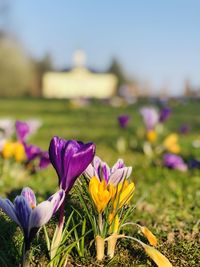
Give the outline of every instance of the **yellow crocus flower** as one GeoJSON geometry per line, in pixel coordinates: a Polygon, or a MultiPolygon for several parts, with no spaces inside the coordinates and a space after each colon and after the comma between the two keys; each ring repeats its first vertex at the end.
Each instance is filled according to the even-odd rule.
{"type": "Polygon", "coordinates": [[[100,180],[96,177],[92,177],[89,184],[89,191],[92,198],[97,209],[98,213],[102,213],[106,207],[108,203],[111,198],[111,194],[108,188],[105,180],[99,181],[100,180]]]}
{"type": "Polygon", "coordinates": [[[165,140],[164,139],[163,145],[165,148],[167,150],[172,153],[176,153],[176,154],[180,152],[180,147],[178,143],[178,135],[174,133],[173,133],[169,135],[168,135],[165,140]]]}
{"type": "Polygon", "coordinates": [[[26,156],[24,147],[22,143],[18,142],[16,142],[15,145],[14,152],[14,156],[17,162],[20,162],[26,159],[26,156]]]}
{"type": "Polygon", "coordinates": [[[2,151],[2,156],[7,159],[13,157],[14,155],[15,147],[15,143],[13,142],[9,142],[5,143],[5,144],[2,151]]]}
{"type": "Polygon", "coordinates": [[[157,138],[157,134],[155,130],[149,130],[146,135],[147,139],[150,143],[154,143],[155,142],[157,138]]]}

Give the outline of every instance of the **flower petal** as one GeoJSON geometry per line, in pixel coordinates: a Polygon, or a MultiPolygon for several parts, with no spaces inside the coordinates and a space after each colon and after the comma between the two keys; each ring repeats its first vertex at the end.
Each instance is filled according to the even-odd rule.
{"type": "Polygon", "coordinates": [[[31,208],[35,208],[36,206],[36,198],[34,193],[32,189],[28,187],[24,187],[21,193],[21,194],[28,202],[31,208]]]}
{"type": "Polygon", "coordinates": [[[152,260],[156,263],[158,267],[172,267],[172,265],[166,257],[153,247],[147,245],[143,243],[142,244],[142,245],[145,250],[145,251],[152,260]]]}
{"type": "Polygon", "coordinates": [[[111,175],[109,181],[109,183],[111,183],[115,186],[120,182],[122,182],[129,177],[132,171],[132,167],[123,167],[125,168],[118,169],[113,173],[111,175]]]}
{"type": "Polygon", "coordinates": [[[28,230],[29,220],[30,215],[32,210],[27,199],[24,196],[20,195],[22,196],[17,196],[14,201],[15,211],[17,217],[20,223],[20,224],[24,231],[25,233],[28,230]]]}
{"type": "Polygon", "coordinates": [[[16,129],[17,139],[22,142],[26,140],[25,139],[29,132],[29,127],[27,123],[25,122],[20,121],[16,121],[15,125],[16,129]]]}
{"type": "Polygon", "coordinates": [[[85,171],[84,170],[84,175],[88,178],[90,179],[95,176],[97,177],[98,176],[94,174],[96,174],[94,167],[93,168],[92,164],[89,164],[85,171]]]}
{"type": "Polygon", "coordinates": [[[77,177],[81,175],[85,170],[91,162],[93,160],[95,152],[95,145],[92,143],[88,143],[81,146],[78,151],[71,156],[71,154],[69,157],[69,161],[67,177],[66,179],[62,179],[61,184],[61,188],[65,189],[68,192],[72,187],[77,177]]]}
{"type": "Polygon", "coordinates": [[[53,215],[54,211],[54,207],[53,202],[47,200],[39,204],[36,208],[32,210],[29,221],[29,230],[30,232],[31,228],[39,228],[43,225],[47,223],[51,218],[53,215]]]}
{"type": "Polygon", "coordinates": [[[41,169],[45,169],[50,163],[49,157],[49,153],[47,151],[43,151],[42,153],[41,151],[40,157],[39,168],[41,169]]]}
{"type": "Polygon", "coordinates": [[[110,169],[108,165],[104,162],[101,163],[100,172],[100,176],[102,181],[103,179],[107,182],[105,183],[108,183],[110,175],[110,169]]]}
{"type": "Polygon", "coordinates": [[[4,199],[0,198],[0,207],[4,212],[5,213],[15,222],[20,226],[21,226],[21,225],[15,213],[15,208],[12,202],[8,199],[4,199]]]}
{"type": "Polygon", "coordinates": [[[113,166],[111,170],[111,173],[115,172],[117,169],[121,169],[121,168],[125,167],[125,165],[123,159],[118,159],[117,161],[113,166]]]}
{"type": "Polygon", "coordinates": [[[148,228],[144,226],[140,226],[140,229],[144,236],[148,239],[149,243],[153,246],[156,246],[158,242],[156,237],[148,228]]]}
{"type": "Polygon", "coordinates": [[[63,202],[65,198],[65,191],[62,189],[60,189],[60,190],[51,196],[48,200],[49,201],[52,203],[54,208],[53,213],[54,213],[58,210],[60,206],[63,202]]]}

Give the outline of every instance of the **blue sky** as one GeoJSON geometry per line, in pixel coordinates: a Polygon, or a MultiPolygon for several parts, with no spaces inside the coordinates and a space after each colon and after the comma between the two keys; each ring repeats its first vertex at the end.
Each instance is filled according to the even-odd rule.
{"type": "Polygon", "coordinates": [[[53,1],[47,0],[20,0],[12,2],[11,0],[12,27],[28,51],[35,56],[40,57],[46,52],[50,52],[57,66],[60,67],[70,65],[74,50],[80,48],[84,49],[87,54],[87,64],[101,70],[107,68],[112,57],[116,56],[130,76],[135,77],[139,80],[144,82],[148,82],[154,90],[168,86],[171,93],[178,94],[181,90],[184,79],[188,78],[194,86],[200,86],[200,1],[196,0],[124,0],[103,0],[99,1],[85,0],[72,0],[74,1],[62,0],[53,1]]]}

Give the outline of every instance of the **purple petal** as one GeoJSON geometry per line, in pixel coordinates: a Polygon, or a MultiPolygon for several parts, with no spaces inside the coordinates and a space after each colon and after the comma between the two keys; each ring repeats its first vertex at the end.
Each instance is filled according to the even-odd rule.
{"type": "Polygon", "coordinates": [[[88,143],[81,146],[77,152],[70,156],[69,160],[67,177],[61,181],[61,188],[62,188],[68,192],[72,187],[76,179],[79,176],[85,171],[88,166],[92,161],[94,157],[95,151],[95,145],[92,143],[88,143]]]}
{"type": "Polygon", "coordinates": [[[20,142],[24,142],[29,132],[29,127],[27,123],[25,122],[20,121],[16,121],[15,125],[16,129],[17,138],[20,142]]]}
{"type": "Polygon", "coordinates": [[[21,194],[28,202],[31,208],[35,208],[36,206],[36,198],[34,193],[32,189],[28,187],[24,187],[21,193],[21,194]]]}
{"type": "Polygon", "coordinates": [[[52,202],[54,208],[53,213],[53,214],[58,210],[60,206],[63,202],[65,198],[65,191],[62,189],[60,189],[60,190],[51,196],[48,200],[48,201],[52,202]]]}
{"type": "Polygon", "coordinates": [[[144,123],[147,129],[147,130],[151,130],[154,129],[154,128],[158,122],[159,121],[159,117],[158,113],[156,109],[152,107],[145,107],[140,110],[140,112],[143,118],[144,123]]]}
{"type": "Polygon", "coordinates": [[[129,115],[120,115],[118,118],[118,122],[121,128],[126,128],[128,124],[130,119],[129,115]]]}
{"type": "Polygon", "coordinates": [[[171,109],[169,107],[165,107],[161,109],[160,114],[159,121],[163,123],[164,122],[170,117],[171,113],[171,109]]]}
{"type": "Polygon", "coordinates": [[[0,207],[4,212],[5,213],[15,222],[20,226],[21,226],[21,225],[15,213],[15,208],[12,202],[8,199],[4,199],[0,198],[0,207]]]}
{"type": "Polygon", "coordinates": [[[49,156],[50,160],[56,171],[58,175],[59,179],[59,185],[60,183],[62,178],[65,177],[66,177],[68,169],[69,161],[70,158],[73,154],[73,146],[71,145],[70,144],[68,148],[69,141],[67,141],[58,137],[54,137],[51,141],[50,143],[49,152],[49,156]]]}
{"type": "Polygon", "coordinates": [[[20,223],[20,224],[23,229],[25,233],[27,233],[29,225],[29,218],[32,210],[29,204],[29,203],[25,197],[21,196],[17,196],[14,201],[14,204],[17,218],[20,223]]]}
{"type": "Polygon", "coordinates": [[[102,162],[101,165],[100,170],[100,174],[101,180],[104,179],[105,179],[106,183],[108,183],[110,175],[110,169],[108,165],[104,162],[102,162]]]}
{"type": "Polygon", "coordinates": [[[176,169],[183,171],[186,171],[187,169],[187,165],[186,165],[181,157],[177,155],[169,153],[168,153],[164,155],[163,160],[164,165],[169,168],[176,169]]]}
{"type": "Polygon", "coordinates": [[[28,161],[34,160],[34,159],[40,155],[41,151],[42,150],[38,147],[34,145],[27,145],[25,142],[24,144],[25,150],[28,161]]]}
{"type": "Polygon", "coordinates": [[[51,218],[53,215],[54,211],[54,207],[53,202],[51,202],[47,200],[39,204],[36,208],[32,210],[29,221],[29,233],[32,227],[33,228],[39,228],[43,225],[47,223],[51,218]]]}
{"type": "Polygon", "coordinates": [[[111,170],[111,174],[112,173],[118,169],[125,167],[125,165],[123,159],[118,159],[117,161],[113,166],[111,170]]]}
{"type": "Polygon", "coordinates": [[[47,168],[50,163],[49,157],[49,153],[47,151],[43,151],[42,153],[41,151],[40,158],[39,167],[40,169],[44,169],[47,168]]]}
{"type": "Polygon", "coordinates": [[[97,172],[99,168],[100,164],[101,166],[102,161],[98,156],[94,156],[93,163],[94,168],[96,171],[97,172]]]}

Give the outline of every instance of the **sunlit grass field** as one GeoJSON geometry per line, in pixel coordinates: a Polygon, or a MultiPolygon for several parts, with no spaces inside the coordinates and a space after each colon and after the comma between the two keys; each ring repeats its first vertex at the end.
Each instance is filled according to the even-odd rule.
{"type": "MultiPolygon", "coordinates": [[[[168,257],[174,266],[183,266],[198,267],[200,262],[199,253],[200,247],[198,233],[198,227],[200,215],[200,170],[190,170],[185,173],[156,166],[150,162],[136,146],[136,135],[143,126],[138,109],[144,105],[156,105],[156,103],[141,100],[133,105],[118,107],[112,107],[105,103],[94,101],[91,105],[83,107],[76,107],[65,100],[44,100],[30,99],[8,100],[0,100],[0,118],[26,119],[35,118],[41,119],[43,124],[37,133],[29,141],[47,150],[51,138],[55,135],[68,139],[77,139],[86,142],[91,141],[95,143],[97,148],[96,154],[111,165],[119,158],[123,158],[128,165],[133,167],[132,178],[136,185],[134,201],[137,205],[132,217],[134,221],[149,227],[159,239],[159,250],[168,257]],[[134,144],[123,153],[119,153],[116,148],[116,142],[120,136],[125,137],[130,143],[134,144]],[[129,114],[131,118],[130,124],[126,130],[119,129],[117,118],[119,114],[129,114]]],[[[172,109],[172,116],[166,123],[167,132],[177,132],[180,125],[184,123],[190,124],[191,130],[190,134],[179,137],[182,148],[181,154],[186,160],[190,158],[200,158],[200,149],[192,147],[192,141],[200,135],[200,102],[172,101],[170,105],[172,109]]],[[[11,173],[5,176],[5,170],[1,171],[0,184],[0,196],[7,196],[13,199],[23,186],[31,186],[35,191],[40,201],[57,190],[57,176],[51,165],[49,168],[35,175],[26,177],[11,173]]],[[[15,232],[20,230],[13,224],[9,224],[5,216],[1,216],[0,221],[0,266],[16,266],[19,259],[21,241],[15,232]]],[[[118,255],[113,266],[153,266],[151,262],[137,246],[129,242],[121,241],[118,247],[118,255]]],[[[46,266],[44,262],[46,257],[45,244],[41,244],[43,253],[41,258],[37,258],[41,251],[41,246],[35,245],[33,252],[34,256],[41,263],[32,266],[46,266]]],[[[89,260],[84,263],[77,257],[77,266],[95,266],[94,259],[89,260]]]]}

